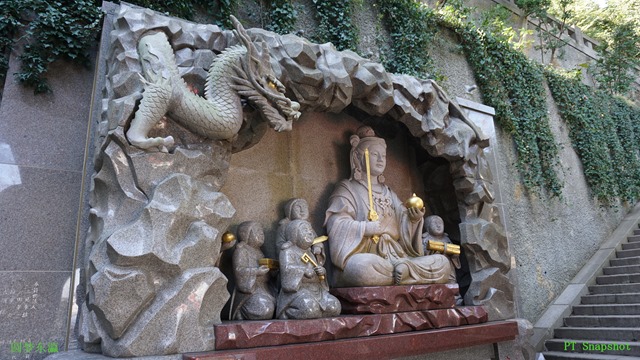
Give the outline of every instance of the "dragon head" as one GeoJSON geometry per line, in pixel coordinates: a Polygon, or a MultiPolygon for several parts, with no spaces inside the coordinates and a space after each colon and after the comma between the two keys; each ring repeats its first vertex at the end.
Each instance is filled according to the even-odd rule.
{"type": "Polygon", "coordinates": [[[235,17],[230,16],[235,28],[235,33],[247,50],[246,56],[241,63],[241,67],[237,68],[238,77],[233,77],[236,82],[235,87],[239,94],[258,107],[264,117],[276,131],[289,131],[292,127],[292,122],[300,117],[300,104],[285,96],[286,88],[275,76],[271,67],[267,44],[260,40],[261,49],[260,53],[244,28],[235,17]]]}

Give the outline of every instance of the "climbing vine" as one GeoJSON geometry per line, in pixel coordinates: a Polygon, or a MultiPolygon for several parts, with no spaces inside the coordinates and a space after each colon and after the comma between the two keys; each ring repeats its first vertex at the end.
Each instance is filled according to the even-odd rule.
{"type": "Polygon", "coordinates": [[[355,50],[358,43],[358,34],[357,29],[352,20],[355,4],[353,0],[344,1],[340,0],[312,0],[315,5],[319,22],[319,27],[316,32],[318,42],[332,42],[338,50],[344,50],[348,49],[355,50]]]}
{"type": "Polygon", "coordinates": [[[385,68],[393,72],[406,74],[422,78],[434,78],[435,68],[428,51],[433,42],[437,30],[435,26],[435,15],[426,5],[412,0],[387,0],[375,2],[391,35],[391,54],[386,55],[384,61],[385,68]]]}
{"type": "Polygon", "coordinates": [[[580,83],[579,78],[570,74],[548,69],[545,73],[553,97],[561,112],[562,118],[568,123],[572,143],[581,159],[585,176],[595,196],[602,201],[609,202],[616,198],[631,201],[640,198],[640,161],[638,157],[640,149],[640,109],[618,97],[613,97],[603,91],[595,90],[580,83]]]}
{"type": "Polygon", "coordinates": [[[438,20],[440,24],[454,31],[459,37],[469,63],[473,70],[485,103],[495,108],[497,123],[513,137],[517,152],[517,166],[523,177],[523,183],[527,189],[535,191],[545,189],[553,196],[561,196],[562,186],[555,171],[558,160],[558,149],[550,129],[547,110],[543,71],[541,66],[532,62],[522,53],[512,48],[508,42],[482,30],[470,23],[462,22],[456,12],[439,12],[438,20]]]}
{"type": "Polygon", "coordinates": [[[297,16],[297,12],[291,2],[291,0],[272,0],[269,4],[268,16],[269,22],[266,28],[279,34],[286,34],[291,32],[294,28],[297,16]]]}
{"type": "Polygon", "coordinates": [[[16,76],[17,80],[26,86],[33,87],[35,93],[42,93],[50,90],[46,77],[47,66],[57,59],[67,59],[88,66],[89,62],[89,48],[94,41],[99,26],[100,12],[99,8],[94,5],[93,1],[78,0],[71,4],[61,1],[27,0],[0,1],[0,70],[3,81],[8,69],[8,56],[20,36],[23,47],[19,59],[21,63],[20,69],[16,76]]]}

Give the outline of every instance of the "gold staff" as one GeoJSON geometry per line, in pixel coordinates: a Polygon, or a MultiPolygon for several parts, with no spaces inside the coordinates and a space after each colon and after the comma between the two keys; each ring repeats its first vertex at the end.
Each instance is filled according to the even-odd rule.
{"type": "MultiPolygon", "coordinates": [[[[374,209],[372,194],[372,190],[370,170],[370,164],[369,151],[367,147],[365,150],[365,158],[367,177],[369,204],[368,221],[378,221],[379,218],[377,213],[374,209]]],[[[377,244],[379,240],[379,235],[374,235],[370,238],[377,244]]]]}
{"type": "MultiPolygon", "coordinates": [[[[305,252],[302,256],[301,258],[304,263],[308,263],[310,262],[314,267],[318,267],[318,264],[305,252]]],[[[323,275],[319,275],[319,278],[322,282],[325,278],[325,276],[323,275]]]]}

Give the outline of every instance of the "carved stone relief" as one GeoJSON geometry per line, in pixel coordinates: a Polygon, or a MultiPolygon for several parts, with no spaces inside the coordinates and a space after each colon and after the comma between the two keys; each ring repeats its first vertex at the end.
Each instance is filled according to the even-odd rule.
{"type": "MultiPolygon", "coordinates": [[[[492,178],[482,149],[488,146],[488,140],[434,82],[386,72],[382,66],[349,51],[339,52],[329,44],[315,44],[293,35],[282,36],[260,29],[247,30],[247,39],[241,39],[241,32],[224,31],[216,26],[196,24],[122,4],[115,17],[109,51],[106,55],[107,71],[95,164],[90,216],[91,228],[86,240],[85,268],[82,275],[86,288],[79,316],[79,342],[84,349],[116,357],[170,354],[215,349],[213,323],[220,323],[220,312],[229,297],[225,277],[215,265],[220,255],[221,237],[232,221],[235,209],[220,189],[224,183],[231,154],[256,144],[271,125],[277,130],[286,129],[271,121],[276,115],[290,123],[298,111],[340,112],[350,105],[367,114],[403,123],[431,156],[444,158],[449,162],[461,216],[462,247],[470,263],[472,282],[464,300],[467,305],[485,305],[491,321],[513,317],[513,288],[506,275],[510,268],[508,249],[502,223],[492,203],[492,178]],[[250,39],[255,44],[255,65],[272,68],[272,78],[257,81],[296,101],[274,100],[257,101],[247,89],[233,88],[242,98],[242,120],[236,135],[207,138],[189,131],[194,127],[176,122],[178,116],[169,109],[139,132],[130,133],[133,119],[151,92],[149,72],[138,49],[140,39],[153,32],[164,34],[175,56],[175,70],[184,83],[171,74],[182,94],[191,97],[184,90],[207,93],[215,83],[205,88],[211,62],[250,39]],[[131,144],[147,143],[151,139],[150,149],[143,150],[131,144]]],[[[233,68],[235,77],[243,69],[241,64],[233,68]]]]}

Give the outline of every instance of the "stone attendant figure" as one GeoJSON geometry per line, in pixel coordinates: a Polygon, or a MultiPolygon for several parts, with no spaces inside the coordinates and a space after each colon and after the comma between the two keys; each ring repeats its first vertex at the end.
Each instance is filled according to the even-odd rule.
{"type": "Polygon", "coordinates": [[[371,128],[366,125],[358,129],[358,134],[351,136],[351,178],[339,183],[330,198],[325,222],[329,235],[330,258],[333,264],[333,282],[337,287],[413,284],[448,283],[452,269],[448,259],[442,255],[423,256],[421,231],[423,224],[424,209],[406,208],[398,197],[384,182],[383,172],[386,166],[386,143],[382,138],[376,137],[371,128]],[[369,151],[370,173],[373,209],[378,215],[379,221],[368,221],[370,207],[365,154],[365,148],[369,151]]]}
{"type": "Polygon", "coordinates": [[[280,319],[307,319],[336,316],[340,314],[341,308],[339,300],[329,293],[325,277],[327,272],[322,266],[318,265],[317,260],[310,250],[315,234],[308,221],[300,220],[293,220],[287,226],[285,235],[288,241],[282,245],[279,258],[280,262],[281,289],[278,298],[276,316],[280,319]]]}
{"type": "MultiPolygon", "coordinates": [[[[308,221],[309,213],[309,209],[307,201],[301,198],[294,198],[287,202],[284,207],[285,217],[279,222],[276,237],[276,251],[279,255],[280,248],[286,241],[285,231],[287,226],[292,220],[296,220],[298,219],[308,221]]],[[[319,243],[312,246],[312,252],[316,256],[318,264],[322,266],[324,265],[326,257],[323,243],[319,243]]]]}
{"type": "Polygon", "coordinates": [[[233,255],[233,267],[236,284],[235,299],[234,299],[232,319],[239,320],[249,320],[272,319],[274,314],[276,301],[269,283],[269,268],[265,265],[259,265],[257,261],[265,257],[260,247],[264,244],[264,233],[259,223],[251,221],[239,224],[238,231],[239,242],[233,255]]]}
{"type": "MultiPolygon", "coordinates": [[[[446,233],[444,233],[444,223],[441,217],[436,215],[431,215],[426,218],[424,224],[424,231],[422,238],[424,252],[425,256],[436,253],[428,250],[428,241],[434,241],[441,242],[445,244],[452,244],[452,242],[446,233]]],[[[453,266],[458,269],[461,267],[459,255],[451,255],[450,260],[453,266]]],[[[450,282],[455,282],[455,276],[453,276],[453,281],[450,282]]],[[[456,274],[452,271],[452,275],[456,274]]]]}

